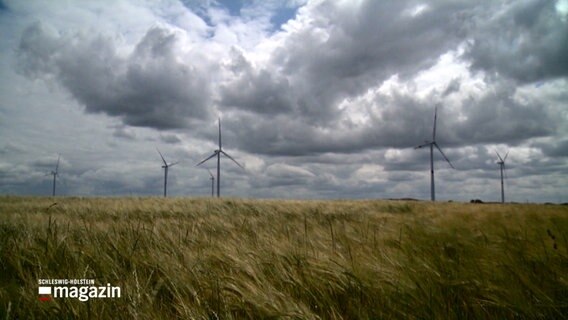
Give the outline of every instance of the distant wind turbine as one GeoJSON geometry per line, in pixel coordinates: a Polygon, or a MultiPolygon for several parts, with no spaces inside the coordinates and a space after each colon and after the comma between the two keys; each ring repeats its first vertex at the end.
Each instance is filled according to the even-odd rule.
{"type": "Polygon", "coordinates": [[[220,158],[221,154],[222,154],[231,160],[236,164],[243,169],[245,168],[237,162],[237,161],[224,151],[222,149],[221,128],[221,122],[219,117],[219,128],[218,145],[218,149],[214,151],[212,155],[195,165],[198,166],[212,158],[216,156],[217,158],[217,197],[220,197],[220,158]]]}
{"type": "Polygon", "coordinates": [[[158,149],[156,149],[158,152],[160,156],[163,161],[164,165],[161,167],[165,169],[164,174],[164,197],[167,197],[167,185],[168,169],[178,163],[180,161],[168,164],[161,153],[158,149]]]}
{"type": "Polygon", "coordinates": [[[426,140],[424,144],[415,147],[415,149],[423,148],[424,147],[429,146],[430,150],[431,178],[431,200],[435,202],[435,192],[434,171],[434,162],[433,158],[434,150],[434,146],[441,153],[444,158],[449,164],[451,167],[455,169],[450,161],[446,156],[438,145],[436,141],[436,133],[437,111],[437,106],[435,109],[435,113],[433,129],[432,141],[428,141],[426,140]]]}
{"type": "Polygon", "coordinates": [[[495,151],[500,161],[497,162],[497,165],[498,163],[500,167],[501,187],[501,203],[504,203],[505,201],[504,188],[504,179],[505,161],[508,156],[508,150],[504,158],[501,157],[497,151],[495,151]]]}
{"type": "Polygon", "coordinates": [[[207,170],[210,175],[211,185],[211,196],[214,197],[214,186],[215,178],[209,169],[207,169],[207,170]]]}
{"type": "Polygon", "coordinates": [[[56,166],[55,171],[51,171],[50,175],[53,175],[52,195],[53,196],[55,196],[56,188],[56,178],[58,175],[58,169],[60,161],[60,156],[59,154],[56,166]]]}

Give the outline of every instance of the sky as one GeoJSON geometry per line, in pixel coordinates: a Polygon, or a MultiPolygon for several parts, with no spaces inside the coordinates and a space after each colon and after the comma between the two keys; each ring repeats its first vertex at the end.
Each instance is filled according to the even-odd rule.
{"type": "Polygon", "coordinates": [[[218,117],[222,120],[223,149],[245,167],[244,171],[226,158],[221,160],[221,192],[224,196],[255,198],[318,199],[430,198],[430,157],[428,149],[413,148],[432,138],[435,107],[437,111],[436,141],[456,169],[435,152],[436,198],[443,201],[500,201],[500,182],[497,152],[507,154],[505,188],[507,202],[568,202],[568,0],[415,0],[240,0],[78,1],[0,0],[0,195],[51,195],[52,172],[60,154],[57,194],[71,196],[97,196],[162,195],[164,169],[157,147],[168,162],[181,161],[169,169],[168,194],[174,196],[206,197],[212,191],[207,168],[215,172],[216,160],[194,166],[217,148],[218,117]]]}

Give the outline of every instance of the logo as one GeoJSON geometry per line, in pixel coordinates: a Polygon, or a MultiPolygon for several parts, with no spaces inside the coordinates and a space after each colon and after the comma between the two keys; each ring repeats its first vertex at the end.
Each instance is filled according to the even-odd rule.
{"type": "Polygon", "coordinates": [[[94,279],[40,279],[38,282],[38,293],[40,301],[48,301],[52,299],[60,299],[64,298],[69,299],[76,299],[82,302],[85,302],[91,299],[96,299],[121,298],[121,288],[118,286],[113,286],[109,283],[104,286],[95,286],[95,282],[94,279]]]}
{"type": "Polygon", "coordinates": [[[52,294],[51,287],[44,287],[40,286],[38,290],[39,296],[39,300],[42,301],[46,301],[50,300],[51,292],[52,294]]]}

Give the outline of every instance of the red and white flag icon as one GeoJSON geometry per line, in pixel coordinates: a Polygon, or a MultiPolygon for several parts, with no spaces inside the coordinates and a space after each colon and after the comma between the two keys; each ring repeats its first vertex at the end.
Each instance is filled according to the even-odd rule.
{"type": "Polygon", "coordinates": [[[41,285],[38,289],[39,299],[41,301],[47,301],[51,299],[52,289],[51,287],[41,287],[41,285]]]}

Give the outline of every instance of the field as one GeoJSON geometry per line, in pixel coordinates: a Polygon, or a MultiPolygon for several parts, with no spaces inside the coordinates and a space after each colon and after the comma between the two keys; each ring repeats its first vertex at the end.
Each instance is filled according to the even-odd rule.
{"type": "Polygon", "coordinates": [[[568,315],[568,207],[559,205],[442,203],[390,201],[286,201],[269,200],[156,198],[56,198],[0,197],[0,319],[62,319],[66,318],[101,319],[395,319],[560,319],[568,315]],[[121,298],[94,299],[84,302],[71,298],[40,301],[38,297],[38,279],[95,279],[95,284],[121,286],[121,298]]]}

